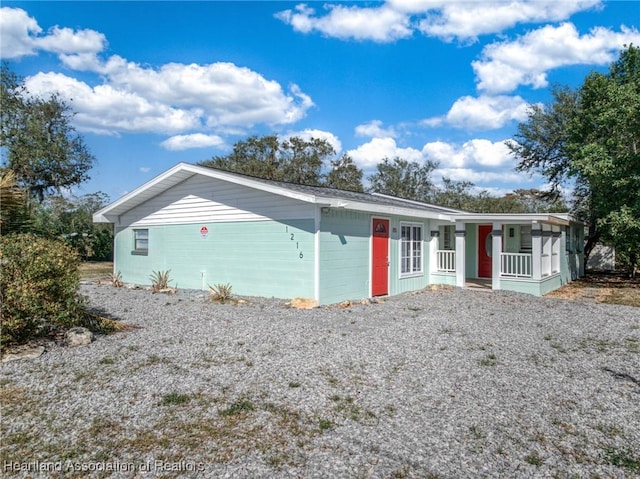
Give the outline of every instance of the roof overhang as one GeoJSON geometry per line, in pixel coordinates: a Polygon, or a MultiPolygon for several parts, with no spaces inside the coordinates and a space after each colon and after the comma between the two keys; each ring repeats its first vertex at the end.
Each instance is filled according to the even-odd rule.
{"type": "Polygon", "coordinates": [[[338,209],[346,209],[381,214],[410,216],[414,217],[438,219],[449,219],[448,215],[437,211],[428,211],[417,208],[412,208],[411,202],[405,201],[407,207],[370,203],[346,198],[335,198],[320,196],[291,189],[244,176],[206,167],[184,163],[180,163],[93,214],[93,221],[97,223],[118,223],[119,216],[151,199],[172,187],[185,181],[195,175],[201,175],[248,187],[305,202],[338,209]]]}
{"type": "Polygon", "coordinates": [[[159,194],[176,185],[185,181],[195,175],[200,175],[250,187],[302,201],[313,203],[317,202],[315,196],[287,189],[279,186],[266,184],[248,177],[244,177],[205,167],[183,163],[179,163],[170,169],[93,214],[93,221],[97,223],[115,223],[119,216],[151,199],[159,194]]]}
{"type": "Polygon", "coordinates": [[[382,215],[393,215],[453,222],[457,221],[465,223],[496,222],[529,224],[536,222],[559,225],[567,225],[575,221],[567,214],[478,214],[377,194],[371,196],[393,200],[386,204],[374,201],[368,201],[343,195],[330,196],[320,195],[294,188],[287,188],[286,184],[276,184],[250,177],[220,170],[186,163],[180,163],[98,211],[92,216],[95,223],[118,223],[121,215],[150,200],[165,191],[187,180],[195,175],[200,175],[255,189],[323,207],[351,210],[382,215]]]}
{"type": "Polygon", "coordinates": [[[499,222],[511,224],[521,224],[544,223],[554,225],[566,226],[572,223],[580,223],[566,213],[476,213],[466,213],[464,214],[450,214],[452,220],[467,223],[478,223],[499,222]]]}

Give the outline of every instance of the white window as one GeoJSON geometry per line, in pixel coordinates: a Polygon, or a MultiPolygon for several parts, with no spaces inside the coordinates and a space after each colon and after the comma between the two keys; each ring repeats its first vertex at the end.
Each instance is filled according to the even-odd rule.
{"type": "Polygon", "coordinates": [[[520,228],[520,253],[531,253],[532,249],[532,229],[530,225],[522,225],[520,228]]]}
{"type": "Polygon", "coordinates": [[[422,273],[422,226],[414,224],[401,224],[401,255],[400,262],[402,275],[422,273]]]}
{"type": "Polygon", "coordinates": [[[442,249],[447,250],[455,250],[455,225],[448,225],[443,227],[443,236],[442,249]]]}
{"type": "Polygon", "coordinates": [[[132,253],[145,255],[148,254],[149,234],[148,229],[133,229],[134,243],[134,249],[132,253]]]}

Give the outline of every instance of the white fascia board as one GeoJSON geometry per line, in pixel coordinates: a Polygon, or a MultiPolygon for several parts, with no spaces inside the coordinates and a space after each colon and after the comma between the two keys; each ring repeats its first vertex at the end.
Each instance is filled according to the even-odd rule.
{"type": "Polygon", "coordinates": [[[567,219],[551,214],[512,214],[506,213],[502,214],[496,213],[481,213],[483,214],[450,215],[457,220],[466,223],[491,222],[496,221],[507,223],[518,223],[527,224],[533,222],[541,222],[560,225],[565,225],[569,223],[567,219]]]}
{"type": "Polygon", "coordinates": [[[155,188],[165,183],[179,172],[185,170],[184,166],[189,166],[183,163],[179,163],[163,173],[157,176],[141,186],[124,195],[114,202],[94,213],[93,217],[93,221],[97,223],[114,223],[119,215],[144,202],[168,188],[185,180],[192,175],[183,176],[172,182],[167,186],[162,188],[156,193],[144,195],[150,192],[155,188]]]}

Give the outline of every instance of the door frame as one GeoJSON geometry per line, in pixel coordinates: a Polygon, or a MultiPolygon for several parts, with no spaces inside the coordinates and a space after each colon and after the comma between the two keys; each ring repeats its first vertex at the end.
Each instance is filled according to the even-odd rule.
{"type": "Polygon", "coordinates": [[[488,233],[487,236],[492,235],[493,228],[493,224],[478,224],[477,245],[477,277],[479,278],[488,279],[493,277],[493,260],[492,256],[484,254],[486,245],[486,235],[483,242],[481,240],[481,229],[488,229],[488,233]],[[488,258],[489,268],[489,276],[482,276],[480,267],[481,253],[483,257],[488,258]]]}
{"type": "Polygon", "coordinates": [[[373,275],[374,271],[373,252],[373,228],[374,220],[380,220],[387,221],[388,225],[387,246],[387,289],[386,293],[377,295],[378,296],[383,296],[389,294],[390,277],[391,267],[391,218],[383,216],[375,216],[371,215],[369,231],[370,237],[369,260],[369,297],[373,297],[373,275]]]}

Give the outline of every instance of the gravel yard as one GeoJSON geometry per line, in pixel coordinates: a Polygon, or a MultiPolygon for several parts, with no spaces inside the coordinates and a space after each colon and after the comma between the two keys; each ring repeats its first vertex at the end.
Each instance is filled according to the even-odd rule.
{"type": "Polygon", "coordinates": [[[87,284],[81,290],[96,309],[139,328],[96,338],[92,344],[74,349],[51,344],[40,358],[2,364],[2,472],[5,477],[289,477],[316,478],[640,477],[640,308],[533,297],[514,293],[461,290],[426,291],[389,298],[382,303],[301,310],[287,308],[283,300],[247,298],[248,304],[205,303],[205,292],[183,291],[170,295],[87,284]]]}

